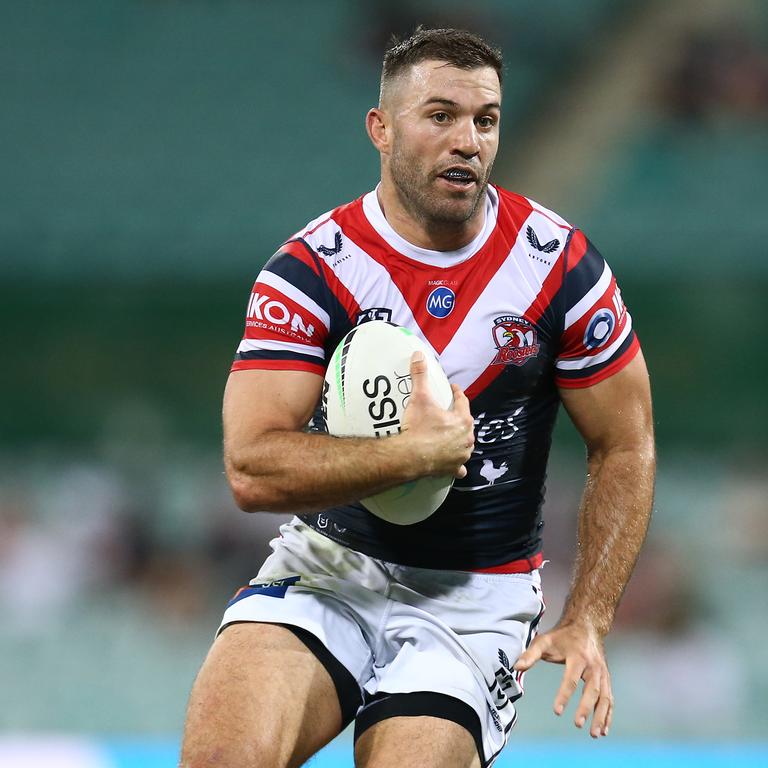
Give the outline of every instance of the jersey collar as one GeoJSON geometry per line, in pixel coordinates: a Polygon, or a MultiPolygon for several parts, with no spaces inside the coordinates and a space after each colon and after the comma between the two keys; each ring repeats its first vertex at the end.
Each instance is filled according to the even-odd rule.
{"type": "Polygon", "coordinates": [[[412,244],[399,235],[386,220],[378,200],[377,191],[380,185],[363,197],[363,211],[370,224],[386,243],[396,251],[416,261],[435,267],[449,267],[464,262],[481,249],[488,239],[496,226],[498,207],[498,194],[495,188],[489,183],[485,200],[485,221],[483,229],[472,241],[462,248],[452,251],[439,251],[423,248],[412,244]]]}

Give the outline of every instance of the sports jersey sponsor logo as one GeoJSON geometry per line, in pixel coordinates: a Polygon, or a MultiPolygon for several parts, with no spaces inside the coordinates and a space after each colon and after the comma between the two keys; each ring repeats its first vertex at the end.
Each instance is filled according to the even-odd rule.
{"type": "Polygon", "coordinates": [[[613,304],[616,311],[616,315],[619,323],[621,323],[626,313],[626,306],[625,306],[622,298],[621,291],[617,284],[613,296],[613,304]]]}
{"type": "Polygon", "coordinates": [[[299,575],[295,575],[267,582],[259,583],[252,583],[238,590],[228,604],[227,608],[245,598],[253,596],[264,596],[281,599],[285,597],[288,588],[296,584],[301,578],[299,575]]]}
{"type": "MultiPolygon", "coordinates": [[[[474,418],[474,424],[476,436],[476,445],[482,445],[491,444],[513,438],[519,429],[515,422],[515,418],[519,416],[524,411],[524,406],[520,406],[510,415],[497,417],[486,419],[486,412],[481,412],[478,416],[474,418]]],[[[480,449],[476,449],[475,453],[481,454],[484,452],[480,449]]]]}
{"type": "Polygon", "coordinates": [[[314,333],[315,329],[311,323],[307,323],[297,312],[291,312],[285,304],[266,295],[254,291],[250,299],[247,312],[247,323],[252,325],[252,319],[257,321],[266,322],[278,326],[290,325],[290,331],[294,334],[300,333],[307,337],[311,338],[314,333]]]}
{"type": "Polygon", "coordinates": [[[597,349],[607,343],[616,324],[616,319],[614,313],[609,309],[605,308],[601,308],[594,313],[588,322],[583,341],[585,347],[589,350],[597,349]]]}
{"type": "Polygon", "coordinates": [[[317,250],[324,255],[330,257],[340,252],[343,244],[343,241],[341,231],[337,231],[334,236],[334,247],[329,247],[322,245],[318,246],[317,250]]]}
{"type": "Polygon", "coordinates": [[[498,352],[491,364],[512,364],[520,366],[530,359],[538,355],[540,348],[535,327],[527,319],[517,316],[501,316],[494,320],[493,336],[498,352]]]}
{"type": "Polygon", "coordinates": [[[429,314],[437,318],[445,318],[451,313],[454,307],[455,299],[455,294],[452,289],[444,285],[434,288],[427,298],[426,307],[429,314]]]}
{"type": "Polygon", "coordinates": [[[560,245],[560,241],[557,239],[553,239],[543,244],[541,244],[537,235],[531,226],[528,226],[526,230],[526,236],[530,245],[537,250],[544,253],[552,253],[558,249],[560,245]]]}
{"type": "Polygon", "coordinates": [[[378,307],[375,307],[363,310],[358,313],[356,321],[356,325],[360,325],[362,323],[375,320],[382,320],[387,322],[391,322],[392,310],[388,308],[378,307]]]}

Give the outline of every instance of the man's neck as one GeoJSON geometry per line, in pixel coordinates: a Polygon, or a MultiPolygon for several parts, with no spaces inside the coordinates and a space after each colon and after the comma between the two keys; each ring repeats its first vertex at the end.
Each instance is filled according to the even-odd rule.
{"type": "Polygon", "coordinates": [[[397,234],[414,246],[437,251],[455,251],[467,245],[480,234],[485,224],[486,210],[485,204],[487,192],[483,194],[473,215],[468,221],[458,223],[425,221],[412,214],[404,204],[393,184],[387,184],[383,179],[377,190],[377,199],[387,222],[397,234]]]}

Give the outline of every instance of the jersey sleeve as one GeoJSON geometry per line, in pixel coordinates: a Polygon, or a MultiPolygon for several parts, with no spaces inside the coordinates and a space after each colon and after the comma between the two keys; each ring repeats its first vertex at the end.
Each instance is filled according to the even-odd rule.
{"type": "Polygon", "coordinates": [[[266,264],[257,277],[247,304],[244,335],[238,347],[231,370],[237,371],[253,369],[300,370],[323,374],[327,365],[325,347],[332,321],[328,298],[328,290],[316,260],[303,242],[297,240],[286,243],[266,264]]]}
{"type": "Polygon", "coordinates": [[[632,326],[632,319],[623,302],[620,289],[608,264],[581,231],[575,229],[569,242],[566,256],[564,286],[565,314],[559,352],[556,363],[556,383],[559,387],[576,388],[591,386],[615,374],[633,359],[640,347],[632,326]]]}

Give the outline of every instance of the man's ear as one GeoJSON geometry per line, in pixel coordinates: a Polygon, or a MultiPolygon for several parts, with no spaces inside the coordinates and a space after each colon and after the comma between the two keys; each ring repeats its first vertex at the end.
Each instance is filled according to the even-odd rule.
{"type": "Polygon", "coordinates": [[[366,129],[370,139],[377,150],[383,154],[388,154],[390,149],[391,131],[388,119],[388,115],[380,108],[376,107],[370,109],[366,116],[366,129]]]}

